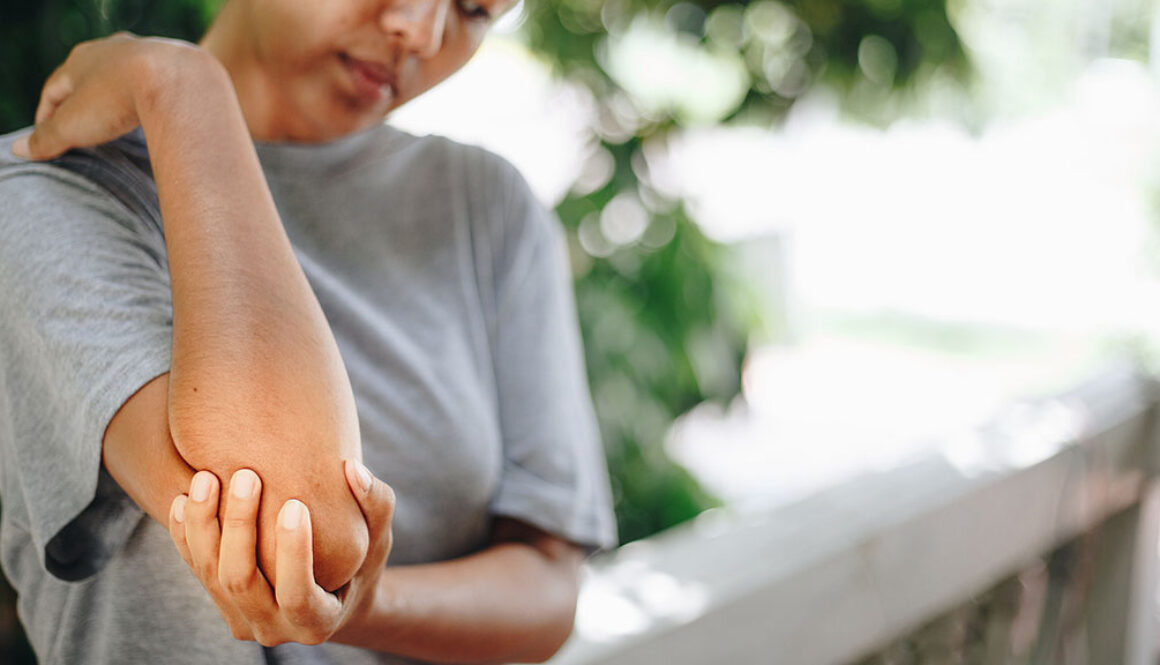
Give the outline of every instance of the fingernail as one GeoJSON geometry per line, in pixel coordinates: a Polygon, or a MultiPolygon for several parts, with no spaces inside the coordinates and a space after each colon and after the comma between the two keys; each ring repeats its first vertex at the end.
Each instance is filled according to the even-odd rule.
{"type": "Polygon", "coordinates": [[[279,520],[282,527],[288,530],[294,530],[298,528],[302,520],[304,505],[299,501],[293,498],[283,506],[279,520]]]}
{"type": "Polygon", "coordinates": [[[194,477],[190,494],[190,498],[196,502],[202,502],[208,499],[210,491],[210,480],[207,474],[203,474],[199,473],[194,477]]]}
{"type": "Polygon", "coordinates": [[[250,469],[239,469],[234,475],[231,481],[231,492],[234,497],[241,499],[248,499],[252,497],[256,488],[257,480],[256,475],[250,469]]]}
{"type": "Polygon", "coordinates": [[[29,145],[29,141],[27,136],[23,136],[14,141],[11,147],[12,154],[26,159],[30,158],[29,145]]]}
{"type": "Polygon", "coordinates": [[[354,460],[356,470],[362,490],[366,492],[370,490],[372,479],[371,475],[369,471],[361,461],[354,460]]]}
{"type": "Polygon", "coordinates": [[[185,506],[187,500],[185,496],[183,495],[177,497],[174,504],[173,512],[174,518],[177,523],[183,523],[185,506]]]}

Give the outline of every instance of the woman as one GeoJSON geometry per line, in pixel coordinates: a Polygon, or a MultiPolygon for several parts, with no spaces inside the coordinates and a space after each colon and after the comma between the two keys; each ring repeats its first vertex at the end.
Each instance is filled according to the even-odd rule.
{"type": "Polygon", "coordinates": [[[0,443],[0,561],[20,595],[20,613],[42,662],[341,663],[431,661],[478,662],[541,660],[553,654],[570,631],[582,554],[614,542],[606,481],[585,385],[560,233],[510,165],[478,149],[404,134],[381,124],[386,113],[449,76],[468,60],[508,0],[229,0],[199,45],[121,35],[80,45],[44,86],[35,129],[0,138],[0,443]]]}

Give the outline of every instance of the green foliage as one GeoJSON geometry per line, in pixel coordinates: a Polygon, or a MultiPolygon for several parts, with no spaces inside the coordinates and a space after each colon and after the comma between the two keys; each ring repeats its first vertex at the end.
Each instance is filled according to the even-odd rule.
{"type": "Polygon", "coordinates": [[[0,70],[0,134],[31,124],[42,85],[54,69],[62,63],[74,44],[125,30],[145,35],[160,35],[196,41],[208,25],[221,0],[168,0],[161,2],[146,0],[35,0],[4,3],[0,9],[0,62],[10,63],[0,70]]]}
{"type": "Polygon", "coordinates": [[[621,538],[625,543],[687,520],[716,502],[689,475],[666,456],[662,441],[675,418],[705,399],[725,403],[740,393],[739,370],[756,318],[735,305],[746,299],[727,278],[724,249],[702,235],[680,204],[663,201],[650,184],[641,147],[681,127],[686,118],[679,108],[656,109],[620,84],[610,64],[610,44],[645,19],[661,25],[690,50],[741,60],[748,90],[717,119],[727,122],[776,123],[811,86],[822,82],[862,105],[889,100],[892,93],[937,70],[961,78],[967,63],[943,0],[810,0],[746,2],[647,0],[530,0],[524,38],[565,78],[582,83],[595,95],[600,122],[593,130],[595,140],[614,157],[615,166],[607,184],[591,194],[569,196],[556,210],[573,237],[575,263],[579,266],[576,287],[590,380],[609,460],[621,538]],[[649,202],[647,230],[638,238],[620,245],[605,237],[603,214],[610,201],[624,196],[649,202]]]}
{"type": "MultiPolygon", "coordinates": [[[[778,120],[815,82],[824,82],[846,93],[879,91],[878,99],[887,100],[889,92],[911,84],[918,77],[940,71],[958,79],[969,71],[962,46],[949,18],[946,0],[743,0],[680,0],[528,0],[531,6],[525,33],[530,45],[555,65],[564,76],[585,82],[601,98],[607,99],[618,88],[606,65],[608,37],[624,33],[641,18],[650,18],[709,52],[741,55],[749,78],[749,91],[728,117],[732,118],[778,120]]],[[[861,94],[854,97],[861,104],[875,95],[861,94]]],[[[656,124],[664,126],[673,118],[659,118],[656,124]]]]}
{"type": "MultiPolygon", "coordinates": [[[[711,54],[724,54],[741,63],[747,89],[719,119],[737,122],[771,122],[779,119],[808,88],[819,81],[850,93],[851,100],[879,99],[934,70],[963,72],[966,60],[947,15],[946,0],[761,0],[757,2],[642,0],[530,0],[524,37],[563,75],[590,88],[600,107],[601,124],[592,131],[615,164],[607,181],[588,192],[571,194],[557,209],[571,237],[577,269],[576,292],[595,403],[609,457],[622,540],[631,541],[687,519],[714,503],[689,474],[666,458],[661,442],[675,418],[703,400],[730,401],[739,393],[739,370],[755,318],[738,307],[737,286],[726,279],[725,249],[703,236],[681,203],[667,200],[650,184],[641,146],[679,128],[684,119],[680,112],[648,110],[615,80],[608,68],[609,39],[622,35],[641,18],[651,19],[686,44],[711,54]],[[608,204],[618,200],[641,228],[618,231],[608,204]]],[[[4,5],[0,19],[0,60],[21,65],[0,69],[0,131],[10,131],[30,123],[42,83],[75,43],[122,30],[197,40],[222,0],[48,0],[4,5]]]]}
{"type": "MultiPolygon", "coordinates": [[[[667,457],[661,443],[675,418],[703,400],[727,402],[739,394],[739,369],[754,322],[729,280],[726,250],[704,236],[679,202],[664,199],[650,184],[641,146],[679,127],[684,118],[677,112],[650,112],[616,82],[606,67],[609,38],[622,34],[638,19],[648,16],[683,41],[707,53],[724,54],[742,62],[747,89],[720,120],[773,123],[818,81],[838,88],[858,107],[888,98],[894,91],[938,70],[959,76],[967,69],[962,49],[946,12],[946,0],[790,0],[786,2],[631,0],[530,0],[525,39],[564,76],[583,84],[595,94],[601,120],[593,135],[614,161],[607,182],[569,196],[557,210],[569,234],[577,270],[576,295],[595,404],[608,454],[622,542],[635,540],[688,519],[715,503],[690,475],[667,457]]],[[[10,65],[0,69],[0,133],[31,124],[41,85],[74,44],[121,30],[197,41],[222,0],[44,0],[0,5],[0,61],[10,65]]],[[[31,663],[27,650],[6,650],[11,602],[0,602],[0,655],[31,663]]]]}
{"type": "Polygon", "coordinates": [[[727,401],[739,393],[739,371],[750,326],[721,279],[725,250],[705,237],[679,204],[645,190],[629,189],[640,185],[627,160],[637,147],[631,143],[603,146],[619,157],[610,183],[589,195],[570,195],[557,209],[569,233],[577,270],[576,293],[591,387],[609,462],[621,538],[625,542],[644,537],[693,517],[715,502],[686,471],[668,459],[661,444],[672,422],[684,411],[707,399],[727,401]],[[640,216],[640,221],[628,220],[629,233],[617,230],[615,215],[640,216]],[[609,205],[614,196],[625,197],[618,205],[609,205]]]}

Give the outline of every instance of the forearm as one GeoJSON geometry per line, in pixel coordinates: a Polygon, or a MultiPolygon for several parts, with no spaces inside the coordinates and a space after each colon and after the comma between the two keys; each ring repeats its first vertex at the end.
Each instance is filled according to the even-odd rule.
{"type": "Polygon", "coordinates": [[[305,500],[320,517],[315,535],[319,583],[329,589],[343,584],[359,563],[351,552],[366,548],[366,529],[342,477],[341,458],[361,457],[356,412],[348,378],[325,317],[295,257],[271,197],[228,76],[205,55],[191,51],[189,63],[153,67],[137,108],[149,147],[165,231],[173,300],[173,344],[168,396],[169,427],[176,450],[193,468],[213,470],[224,483],[238,467],[254,468],[264,480],[260,552],[267,575],[271,575],[273,521],[280,504],[291,496],[305,500]],[[332,561],[331,536],[341,538],[347,561],[332,561]]]}
{"type": "Polygon", "coordinates": [[[574,546],[554,539],[545,546],[519,542],[502,542],[462,559],[422,565],[386,567],[372,605],[335,637],[336,641],[422,660],[453,663],[540,662],[553,655],[571,633],[578,590],[578,570],[582,555],[574,546]]]}
{"type": "MultiPolygon", "coordinates": [[[[180,85],[158,84],[141,107],[141,120],[148,142],[166,236],[173,301],[173,354],[170,385],[170,422],[178,449],[194,464],[238,456],[239,442],[272,438],[272,430],[289,441],[309,438],[316,445],[324,440],[336,452],[358,455],[358,432],[350,386],[332,333],[286,238],[226,73],[203,67],[183,71],[180,85]],[[232,432],[233,442],[216,438],[224,431],[232,432]],[[216,436],[199,436],[208,429],[216,436]]],[[[286,450],[245,450],[248,461],[256,454],[284,455],[286,450]]]]}

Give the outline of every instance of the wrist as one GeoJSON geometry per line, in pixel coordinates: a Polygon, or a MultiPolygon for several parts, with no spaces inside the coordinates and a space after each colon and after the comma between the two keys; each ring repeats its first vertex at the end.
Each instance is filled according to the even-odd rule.
{"type": "Polygon", "coordinates": [[[396,620],[401,614],[402,599],[397,589],[391,589],[391,583],[394,577],[392,568],[384,568],[375,581],[365,589],[363,595],[356,600],[349,615],[332,637],[332,641],[348,645],[385,650],[384,645],[393,642],[393,636],[386,634],[398,628],[401,622],[396,620]]]}
{"type": "Polygon", "coordinates": [[[146,129],[156,120],[163,119],[197,108],[212,108],[218,98],[236,100],[234,89],[226,70],[218,60],[195,44],[175,40],[150,38],[140,40],[132,69],[134,105],[140,122],[146,129]]]}

